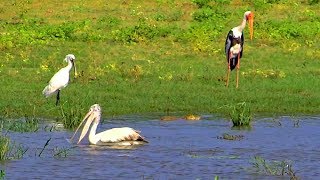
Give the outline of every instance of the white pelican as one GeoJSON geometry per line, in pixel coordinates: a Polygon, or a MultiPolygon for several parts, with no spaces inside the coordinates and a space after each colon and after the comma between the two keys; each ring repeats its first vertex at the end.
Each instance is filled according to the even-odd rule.
{"type": "Polygon", "coordinates": [[[90,130],[88,138],[90,144],[97,145],[135,145],[147,143],[147,142],[139,133],[139,131],[133,129],[128,127],[117,128],[113,128],[96,134],[96,130],[101,118],[101,109],[99,105],[95,104],[90,107],[90,109],[88,113],[87,113],[75,132],[71,139],[72,140],[77,132],[79,128],[86,119],[87,119],[87,121],[84,126],[79,139],[78,142],[78,145],[87,133],[92,122],[93,122],[93,124],[90,130]]]}
{"type": "Polygon", "coordinates": [[[242,57],[244,41],[243,31],[246,25],[247,20],[249,24],[250,39],[252,40],[253,36],[253,22],[254,16],[252,12],[248,11],[244,13],[244,16],[242,22],[239,26],[232,28],[229,32],[226,39],[225,46],[225,51],[228,64],[227,76],[227,80],[226,85],[228,87],[230,71],[231,71],[236,67],[237,67],[237,71],[236,88],[238,88],[239,77],[240,59],[242,57]]]}
{"type": "Polygon", "coordinates": [[[69,79],[69,73],[72,67],[74,67],[74,71],[75,77],[75,79],[77,75],[75,63],[75,56],[72,54],[67,54],[64,60],[69,63],[68,64],[67,66],[61,69],[55,74],[54,75],[49,82],[49,84],[43,89],[42,93],[47,97],[55,93],[57,93],[56,101],[56,105],[58,105],[60,98],[60,90],[68,85],[69,79]]]}

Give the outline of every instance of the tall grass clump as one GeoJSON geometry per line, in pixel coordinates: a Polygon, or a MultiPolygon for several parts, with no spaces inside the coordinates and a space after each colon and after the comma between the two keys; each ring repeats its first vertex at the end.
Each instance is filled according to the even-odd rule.
{"type": "Polygon", "coordinates": [[[9,149],[10,139],[6,136],[0,135],[0,161],[1,161],[5,160],[9,151],[9,149]]]}
{"type": "Polygon", "coordinates": [[[239,127],[246,126],[250,126],[250,123],[252,119],[252,114],[250,108],[247,104],[246,102],[241,102],[243,103],[238,103],[232,106],[231,107],[230,116],[233,123],[233,127],[239,127]]]}
{"type": "Polygon", "coordinates": [[[82,117],[81,110],[83,109],[77,106],[65,107],[67,106],[60,106],[60,108],[61,120],[64,126],[64,128],[69,129],[73,129],[77,127],[80,123],[82,119],[82,117]]]}
{"type": "Polygon", "coordinates": [[[0,179],[4,179],[5,177],[5,170],[0,170],[0,179]]]}
{"type": "Polygon", "coordinates": [[[289,176],[290,178],[290,180],[295,180],[300,179],[296,176],[296,172],[293,170],[292,166],[292,162],[284,160],[280,161],[273,161],[269,162],[263,158],[259,156],[255,156],[252,161],[252,164],[256,172],[260,173],[261,174],[271,175],[278,176],[289,176]]]}
{"type": "Polygon", "coordinates": [[[28,149],[23,147],[23,146],[15,144],[16,143],[11,143],[11,142],[10,138],[6,136],[1,134],[0,137],[0,161],[3,161],[13,159],[18,159],[22,158],[25,153],[28,149]]]}
{"type": "Polygon", "coordinates": [[[0,123],[1,127],[2,128],[8,131],[19,132],[36,132],[39,128],[39,123],[38,119],[26,116],[25,115],[24,119],[20,120],[22,119],[14,120],[10,120],[0,119],[0,123]]]}

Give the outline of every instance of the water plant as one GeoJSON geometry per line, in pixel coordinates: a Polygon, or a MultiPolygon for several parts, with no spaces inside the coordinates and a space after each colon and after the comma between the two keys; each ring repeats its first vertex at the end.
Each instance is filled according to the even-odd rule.
{"type": "Polygon", "coordinates": [[[238,103],[232,106],[231,107],[230,114],[229,114],[232,121],[234,127],[249,126],[252,119],[252,114],[250,108],[247,104],[246,102],[241,102],[243,103],[238,103]]]}
{"type": "Polygon", "coordinates": [[[81,111],[82,109],[78,106],[71,106],[71,107],[68,105],[64,106],[60,106],[60,113],[62,117],[62,119],[58,121],[62,121],[64,128],[69,129],[73,129],[77,127],[80,123],[82,119],[81,120],[82,116],[81,111]]]}
{"type": "Polygon", "coordinates": [[[69,155],[71,150],[72,150],[73,147],[70,148],[64,147],[61,148],[57,147],[55,148],[54,148],[53,152],[53,156],[56,158],[65,158],[69,155]]]}
{"type": "Polygon", "coordinates": [[[0,178],[1,180],[5,178],[5,170],[2,170],[1,168],[0,173],[0,178]]]}
{"type": "Polygon", "coordinates": [[[269,175],[282,176],[289,176],[290,178],[290,180],[295,180],[300,179],[296,176],[296,172],[293,170],[291,161],[284,160],[280,161],[271,161],[269,162],[263,158],[259,156],[254,156],[254,157],[252,160],[252,164],[256,172],[269,175]]]}
{"type": "Polygon", "coordinates": [[[6,136],[0,135],[0,160],[5,160],[7,158],[7,154],[8,154],[10,148],[9,147],[10,143],[10,139],[6,136]]]}
{"type": "Polygon", "coordinates": [[[34,118],[29,118],[28,116],[24,116],[26,117],[22,120],[16,120],[12,121],[12,122],[8,129],[9,131],[20,132],[34,132],[38,131],[39,127],[39,123],[38,119],[34,118]]]}
{"type": "Polygon", "coordinates": [[[28,148],[24,148],[22,145],[18,144],[12,143],[9,137],[1,134],[0,137],[0,161],[8,160],[13,159],[18,159],[22,158],[25,153],[27,152],[28,148]]]}
{"type": "Polygon", "coordinates": [[[234,135],[226,133],[223,133],[222,136],[218,136],[217,138],[219,139],[230,140],[241,140],[245,137],[242,135],[234,135]]]}

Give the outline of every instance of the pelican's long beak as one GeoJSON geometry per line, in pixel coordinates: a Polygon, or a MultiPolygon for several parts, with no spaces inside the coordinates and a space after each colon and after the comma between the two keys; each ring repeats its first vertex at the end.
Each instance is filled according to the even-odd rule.
{"type": "Polygon", "coordinates": [[[74,69],[74,78],[77,78],[78,76],[76,68],[76,65],[74,59],[72,62],[74,69]]]}
{"type": "Polygon", "coordinates": [[[81,122],[77,128],[75,132],[71,138],[70,140],[72,141],[77,132],[85,120],[87,119],[87,121],[83,128],[83,129],[80,136],[79,140],[77,144],[79,144],[82,139],[83,139],[87,132],[90,126],[90,125],[94,118],[94,115],[92,110],[90,110],[85,116],[83,120],[81,122]]]}
{"type": "Polygon", "coordinates": [[[252,11],[248,17],[249,30],[250,36],[250,40],[254,39],[253,38],[253,29],[254,15],[252,11]]]}

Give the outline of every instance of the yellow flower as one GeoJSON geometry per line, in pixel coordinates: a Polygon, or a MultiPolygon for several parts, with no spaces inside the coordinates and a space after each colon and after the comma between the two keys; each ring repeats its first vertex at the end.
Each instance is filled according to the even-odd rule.
{"type": "Polygon", "coordinates": [[[41,65],[40,69],[43,71],[48,71],[49,70],[48,65],[41,65]]]}

